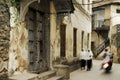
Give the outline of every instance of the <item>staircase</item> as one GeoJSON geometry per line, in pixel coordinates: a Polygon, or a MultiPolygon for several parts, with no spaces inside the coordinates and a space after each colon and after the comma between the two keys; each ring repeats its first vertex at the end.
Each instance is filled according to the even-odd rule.
{"type": "Polygon", "coordinates": [[[105,48],[108,46],[109,46],[110,42],[108,37],[107,39],[96,48],[94,53],[95,59],[104,49],[105,48]]]}

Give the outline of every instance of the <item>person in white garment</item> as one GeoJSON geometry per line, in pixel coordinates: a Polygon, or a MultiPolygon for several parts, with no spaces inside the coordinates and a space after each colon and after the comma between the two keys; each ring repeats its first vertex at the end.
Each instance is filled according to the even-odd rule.
{"type": "Polygon", "coordinates": [[[92,62],[93,54],[91,50],[89,48],[86,52],[86,59],[87,67],[87,71],[90,71],[92,67],[92,62]]]}
{"type": "Polygon", "coordinates": [[[80,53],[80,62],[81,70],[85,70],[86,62],[86,53],[83,48],[80,53]]]}

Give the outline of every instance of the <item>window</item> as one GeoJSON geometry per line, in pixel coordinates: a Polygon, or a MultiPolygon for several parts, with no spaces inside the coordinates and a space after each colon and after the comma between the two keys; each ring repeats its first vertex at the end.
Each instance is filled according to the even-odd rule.
{"type": "Polygon", "coordinates": [[[89,36],[90,34],[88,32],[87,37],[87,48],[89,48],[89,36]]]}
{"type": "Polygon", "coordinates": [[[83,44],[84,36],[84,31],[82,31],[81,40],[81,50],[83,48],[83,44]]]}
{"type": "Polygon", "coordinates": [[[73,56],[76,57],[77,55],[76,56],[77,50],[77,29],[75,27],[73,30],[73,56]]]}
{"type": "Polygon", "coordinates": [[[90,10],[90,0],[88,0],[88,10],[90,10]]]}
{"type": "Polygon", "coordinates": [[[82,5],[84,6],[85,3],[84,0],[82,0],[82,5]]]}
{"type": "Polygon", "coordinates": [[[82,4],[84,4],[84,0],[82,0],[82,4]]]}
{"type": "Polygon", "coordinates": [[[117,8],[116,13],[120,13],[120,9],[118,9],[117,8]]]}
{"type": "Polygon", "coordinates": [[[61,57],[65,57],[66,55],[66,25],[61,25],[60,28],[60,55],[61,57]]]}
{"type": "Polygon", "coordinates": [[[92,16],[92,29],[94,29],[96,25],[96,21],[95,23],[97,16],[98,15],[94,14],[92,16]]]}

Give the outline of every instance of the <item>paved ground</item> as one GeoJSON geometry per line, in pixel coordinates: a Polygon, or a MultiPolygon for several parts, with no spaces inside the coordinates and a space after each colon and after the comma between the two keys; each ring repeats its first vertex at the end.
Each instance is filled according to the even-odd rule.
{"type": "Polygon", "coordinates": [[[84,71],[82,71],[79,69],[71,73],[70,74],[70,80],[120,80],[120,64],[113,64],[113,67],[110,73],[105,73],[104,70],[100,70],[100,67],[101,61],[97,60],[93,60],[93,67],[91,71],[82,70],[84,71]]]}

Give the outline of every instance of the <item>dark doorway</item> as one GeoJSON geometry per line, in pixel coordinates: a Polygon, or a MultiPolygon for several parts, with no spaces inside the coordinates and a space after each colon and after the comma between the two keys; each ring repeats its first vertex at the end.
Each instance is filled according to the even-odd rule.
{"type": "Polygon", "coordinates": [[[77,50],[77,29],[75,27],[73,30],[73,56],[76,57],[77,55],[76,56],[77,50]]]}
{"type": "Polygon", "coordinates": [[[83,47],[84,41],[83,43],[84,37],[84,31],[82,31],[81,38],[81,48],[83,48],[83,47]]]}
{"type": "Polygon", "coordinates": [[[44,50],[44,45],[45,47],[44,40],[44,36],[45,38],[44,33],[45,35],[44,28],[44,13],[43,13],[31,8],[30,7],[26,18],[27,19],[28,35],[28,45],[29,61],[29,71],[31,72],[38,73],[43,72],[47,70],[48,70],[47,63],[47,55],[44,50]]]}
{"type": "Polygon", "coordinates": [[[89,42],[90,38],[89,40],[90,36],[89,38],[90,34],[88,32],[87,37],[87,48],[91,48],[89,46],[89,42]]]}
{"type": "Polygon", "coordinates": [[[60,55],[61,57],[65,57],[66,55],[66,25],[61,25],[60,28],[60,55]]]}
{"type": "Polygon", "coordinates": [[[93,40],[91,43],[91,50],[93,51],[94,57],[95,55],[95,42],[93,40]]]}

